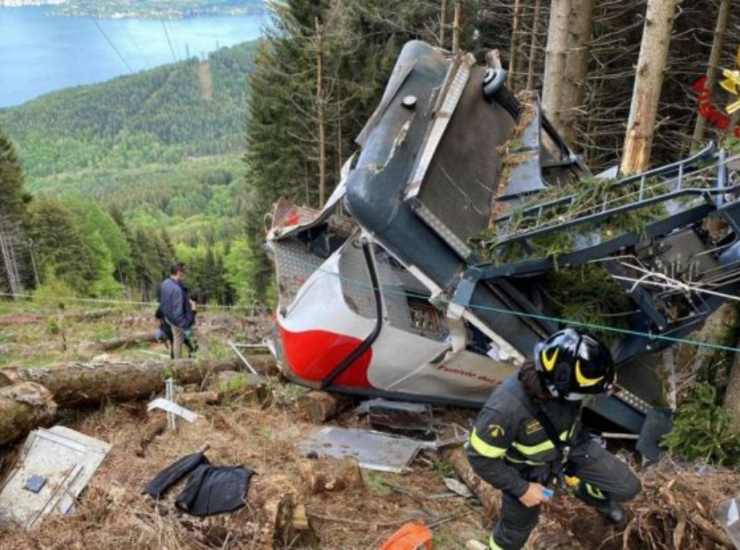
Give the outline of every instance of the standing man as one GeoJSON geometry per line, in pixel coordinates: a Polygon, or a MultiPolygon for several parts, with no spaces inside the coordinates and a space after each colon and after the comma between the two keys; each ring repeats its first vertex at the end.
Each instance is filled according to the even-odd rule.
{"type": "Polygon", "coordinates": [[[183,342],[191,331],[195,321],[196,304],[189,299],[187,289],[183,283],[185,275],[185,264],[181,262],[175,262],[170,269],[170,277],[163,281],[160,288],[160,310],[171,329],[173,338],[172,345],[172,356],[176,359],[181,358],[183,342]]]}
{"type": "Polygon", "coordinates": [[[613,523],[624,523],[626,513],[620,503],[634,498],[640,491],[640,482],[628,465],[610,453],[580,429],[581,402],[585,395],[612,392],[615,378],[615,367],[609,350],[592,336],[569,329],[557,332],[534,348],[534,361],[524,365],[517,375],[511,377],[494,390],[477,419],[467,446],[467,457],[475,472],[488,483],[503,492],[501,514],[489,541],[490,549],[516,550],[523,547],[537,523],[541,504],[554,494],[547,486],[554,483],[570,487],[576,496],[597,510],[613,523]]]}

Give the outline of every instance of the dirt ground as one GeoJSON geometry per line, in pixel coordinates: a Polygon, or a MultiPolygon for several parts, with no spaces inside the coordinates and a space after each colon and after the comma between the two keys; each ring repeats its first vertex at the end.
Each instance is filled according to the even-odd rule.
{"type": "MultiPolygon", "coordinates": [[[[283,474],[291,487],[304,494],[307,515],[315,536],[275,544],[275,548],[306,548],[346,550],[378,548],[401,524],[416,518],[438,526],[433,529],[434,549],[463,549],[467,540],[487,541],[490,525],[476,499],[451,495],[443,479],[455,476],[452,466],[436,453],[421,452],[407,473],[397,475],[363,470],[364,487],[311,494],[301,479],[300,466],[306,459],[299,456],[294,446],[313,426],[300,405],[305,389],[273,377],[258,399],[251,388],[213,386],[225,395],[219,405],[191,406],[204,417],[193,425],[181,421],[177,432],[164,432],[139,453],[141,436],[157,418],[146,412],[146,402],[116,404],[110,403],[90,411],[64,411],[58,422],[112,444],[112,450],[81,497],[75,516],[48,519],[33,532],[0,527],[0,549],[207,549],[259,549],[256,535],[261,526],[256,511],[248,506],[237,512],[200,520],[176,510],[171,497],[156,505],[142,490],[146,483],[168,464],[209,444],[208,458],[215,464],[248,466],[262,478],[283,474]]],[[[641,473],[644,493],[629,509],[631,521],[622,531],[605,524],[596,513],[567,496],[557,497],[545,509],[529,544],[530,549],[615,549],[725,548],[727,540],[714,515],[721,500],[740,492],[740,473],[666,461],[641,473]]],[[[0,312],[0,365],[34,365],[86,358],[83,344],[155,327],[147,312],[131,311],[103,316],[95,321],[69,320],[65,327],[64,347],[59,333],[52,333],[46,312],[0,312]],[[22,322],[12,323],[15,314],[22,322]]],[[[269,328],[269,319],[262,322],[232,314],[206,313],[202,315],[201,350],[202,356],[218,358],[230,354],[225,340],[258,341],[269,328]]],[[[435,408],[435,422],[441,426],[457,424],[467,427],[475,414],[471,411],[435,408]]],[[[128,360],[164,353],[164,347],[148,344],[118,354],[128,360]]],[[[350,408],[332,423],[347,426],[363,426],[365,421],[350,408]]],[[[0,477],[9,471],[18,448],[0,450],[0,477]]],[[[177,495],[181,484],[170,492],[177,495]]]]}

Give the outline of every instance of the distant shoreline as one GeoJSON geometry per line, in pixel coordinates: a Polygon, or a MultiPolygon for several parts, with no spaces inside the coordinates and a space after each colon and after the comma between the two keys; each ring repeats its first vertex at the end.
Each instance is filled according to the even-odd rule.
{"type": "Polygon", "coordinates": [[[227,2],[211,4],[208,0],[203,0],[201,6],[176,7],[178,1],[164,2],[153,2],[153,6],[130,10],[131,6],[121,5],[115,0],[102,1],[88,0],[20,0],[10,3],[5,3],[0,0],[0,8],[47,8],[49,16],[92,17],[99,19],[125,19],[180,20],[200,17],[231,16],[247,16],[264,14],[266,10],[262,2],[256,2],[245,5],[234,5],[227,2]]]}

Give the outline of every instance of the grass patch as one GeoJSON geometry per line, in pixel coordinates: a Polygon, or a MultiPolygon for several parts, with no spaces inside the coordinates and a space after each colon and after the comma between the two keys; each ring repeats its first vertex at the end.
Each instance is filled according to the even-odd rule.
{"type": "Polygon", "coordinates": [[[368,490],[375,495],[380,496],[387,496],[393,492],[386,483],[386,473],[367,470],[363,472],[368,490]]]}
{"type": "Polygon", "coordinates": [[[454,466],[448,461],[442,458],[433,458],[432,461],[432,468],[434,472],[438,474],[442,478],[455,477],[455,473],[454,466]]]}

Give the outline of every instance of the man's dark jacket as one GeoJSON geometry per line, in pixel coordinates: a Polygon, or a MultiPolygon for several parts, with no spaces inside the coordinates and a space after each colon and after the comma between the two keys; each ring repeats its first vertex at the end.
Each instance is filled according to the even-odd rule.
{"type": "MultiPolygon", "coordinates": [[[[476,422],[467,445],[468,458],[475,472],[491,485],[518,498],[527,490],[529,479],[527,472],[532,470],[547,472],[559,455],[543,427],[524,404],[530,400],[515,374],[496,388],[484,406],[476,422]]],[[[580,436],[579,403],[555,399],[538,402],[560,436],[561,441],[571,443],[580,436]]]]}
{"type": "Polygon", "coordinates": [[[181,283],[171,278],[167,278],[161,285],[160,290],[160,309],[166,320],[173,325],[185,330],[190,329],[194,323],[195,318],[186,289],[181,283]]]}

